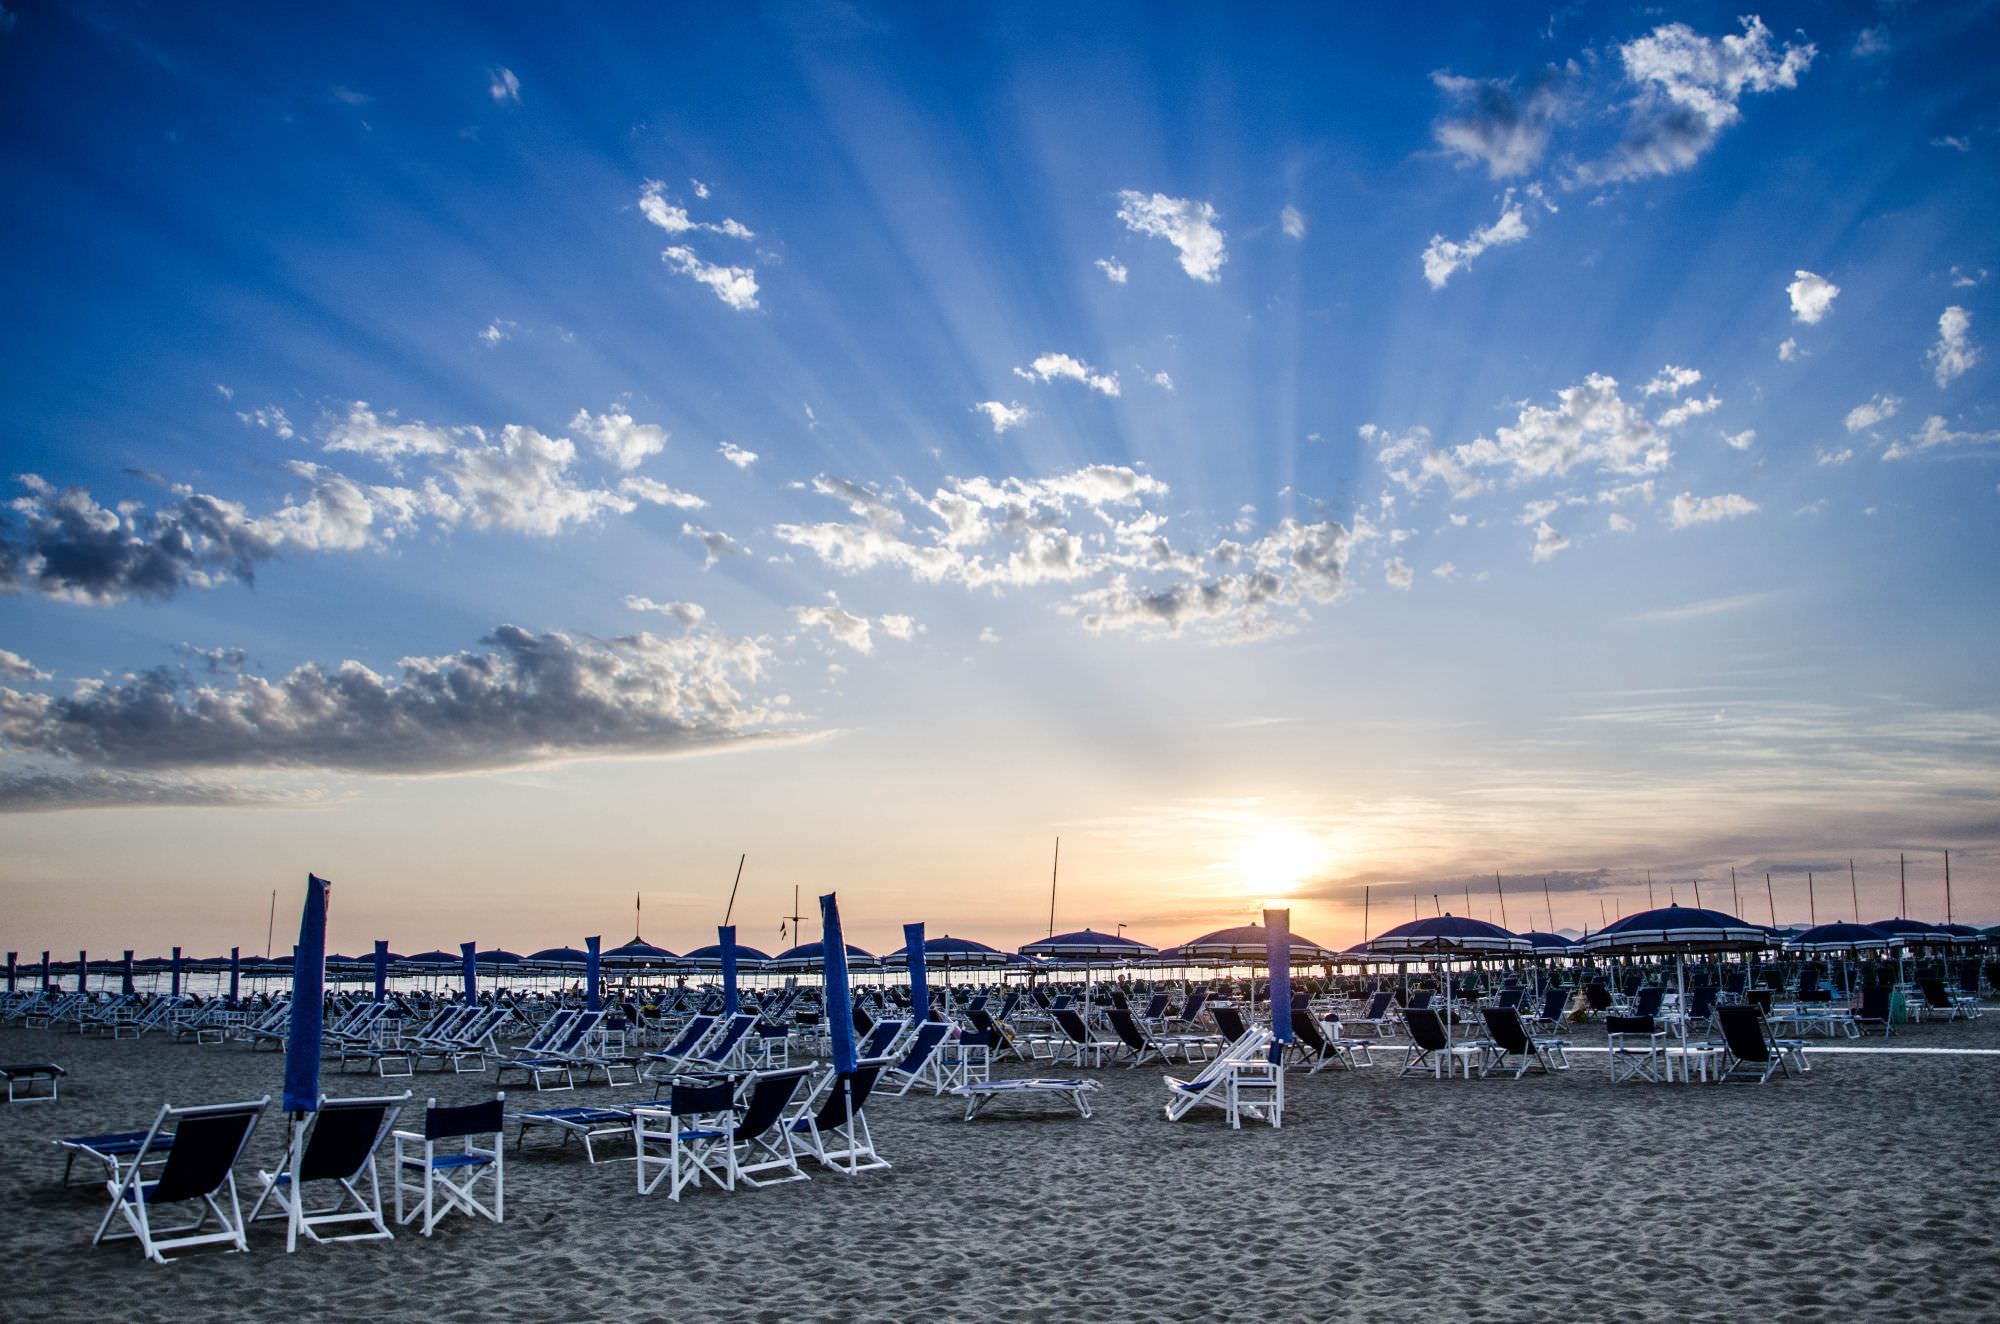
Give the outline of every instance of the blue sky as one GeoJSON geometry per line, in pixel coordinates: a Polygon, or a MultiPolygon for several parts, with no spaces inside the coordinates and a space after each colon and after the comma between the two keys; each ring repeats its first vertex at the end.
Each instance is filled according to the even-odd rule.
{"type": "Polygon", "coordinates": [[[1962,905],[1994,912],[2000,721],[1992,675],[2000,433],[1990,341],[1999,203],[1991,7],[1834,5],[1426,14],[780,6],[723,15],[638,7],[362,9],[7,4],[0,26],[0,150],[14,202],[0,213],[8,510],[0,532],[0,859],[21,939],[118,941],[134,918],[240,937],[269,887],[309,867],[344,884],[334,926],[437,946],[478,889],[495,941],[540,943],[616,927],[638,888],[668,945],[697,945],[741,850],[754,914],[789,910],[791,887],[838,887],[862,930],[917,918],[1006,941],[1033,936],[1051,837],[1061,833],[1078,923],[1130,922],[1163,943],[1288,898],[1304,931],[1359,937],[1360,899],[1403,905],[1487,874],[1561,880],[1550,921],[1577,928],[1659,879],[1861,866],[1864,901],[1891,913],[1896,854],[1951,849],[1962,905]]]}

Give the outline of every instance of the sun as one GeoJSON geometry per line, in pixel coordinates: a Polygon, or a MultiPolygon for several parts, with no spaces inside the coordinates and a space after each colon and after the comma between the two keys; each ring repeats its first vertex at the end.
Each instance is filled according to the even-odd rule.
{"type": "Polygon", "coordinates": [[[1327,865],[1328,852],[1325,843],[1299,828],[1279,826],[1257,829],[1246,837],[1234,853],[1232,862],[1239,884],[1268,896],[1283,897],[1298,885],[1324,873],[1327,865]]]}

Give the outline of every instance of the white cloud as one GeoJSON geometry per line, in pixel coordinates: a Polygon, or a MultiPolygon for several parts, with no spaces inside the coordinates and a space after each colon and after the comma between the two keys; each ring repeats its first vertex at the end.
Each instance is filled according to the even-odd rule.
{"type": "Polygon", "coordinates": [[[1014,374],[1026,380],[1046,382],[1060,378],[1077,381],[1102,394],[1115,397],[1121,393],[1116,372],[1101,374],[1084,361],[1064,353],[1045,353],[1036,357],[1028,368],[1014,368],[1014,374]]]}
{"type": "Polygon", "coordinates": [[[1691,168],[1717,141],[1721,133],[1741,119],[1740,100],[1745,93],[1794,88],[1815,57],[1817,49],[1810,43],[1772,49],[1770,32],[1760,18],[1742,17],[1743,32],[1713,40],[1680,23],[1666,24],[1618,48],[1625,76],[1640,89],[1632,104],[1623,141],[1609,157],[1578,172],[1579,183],[1602,183],[1676,173],[1691,168]]]}
{"type": "Polygon", "coordinates": [[[1795,280],[1786,286],[1794,321],[1805,324],[1817,324],[1825,318],[1840,292],[1840,287],[1815,273],[1803,269],[1795,271],[1795,280]]]}
{"type": "MultiPolygon", "coordinates": [[[[1502,200],[1500,214],[1492,224],[1475,230],[1462,241],[1449,241],[1441,234],[1434,234],[1421,257],[1425,277],[1433,289],[1442,289],[1453,274],[1465,269],[1490,248],[1520,242],[1528,237],[1529,231],[1523,202],[1516,201],[1515,191],[1509,190],[1502,200]]],[[[1532,185],[1528,193],[1539,199],[1539,190],[1532,185]]]]}
{"type": "Polygon", "coordinates": [[[741,311],[753,310],[759,307],[757,296],[759,288],[754,270],[746,267],[711,264],[698,257],[693,250],[684,246],[672,246],[662,251],[662,259],[675,270],[710,288],[717,298],[733,309],[741,311]]]}
{"type": "Polygon", "coordinates": [[[1780,361],[1787,362],[1793,361],[1800,356],[1800,350],[1796,339],[1788,337],[1778,345],[1777,356],[1780,361]]]}
{"type": "Polygon", "coordinates": [[[1733,595],[1633,613],[1626,618],[1635,623],[1671,623],[1729,613],[1764,604],[1777,596],[1769,591],[1733,595]]]}
{"type": "Polygon", "coordinates": [[[1939,339],[1927,355],[1927,361],[1932,364],[1936,383],[1942,389],[1969,370],[1980,359],[1980,349],[1970,341],[1969,332],[1972,320],[1972,314],[1962,306],[1953,305],[1944,310],[1939,319],[1939,339]]]}
{"type": "Polygon", "coordinates": [[[871,654],[874,649],[871,624],[866,618],[846,611],[830,593],[828,605],[810,606],[794,606],[789,610],[802,628],[824,630],[831,639],[859,653],[871,654]]]}
{"type": "Polygon", "coordinates": [[[1901,398],[1891,395],[1877,394],[1868,401],[1854,407],[1845,415],[1845,427],[1850,434],[1875,426],[1895,416],[1902,402],[1901,398]]]}
{"type": "Polygon", "coordinates": [[[1282,230],[1285,235],[1295,240],[1301,239],[1306,235],[1308,227],[1306,218],[1302,211],[1294,205],[1288,204],[1281,209],[1280,220],[1282,230]]]}
{"type": "Polygon", "coordinates": [[[1953,265],[1950,270],[1951,282],[1954,288],[1971,288],[1982,284],[1990,274],[1989,269],[1982,267],[1967,270],[1958,265],[1953,265]]]}
{"type": "Polygon", "coordinates": [[[2000,443],[2000,430],[1980,432],[1952,430],[1943,417],[1934,415],[1927,418],[1921,429],[1906,440],[1894,443],[1885,450],[1882,459],[1895,460],[1942,447],[1979,446],[2000,443]]]}
{"type": "Polygon", "coordinates": [[[1741,517],[1757,511],[1760,507],[1753,501],[1736,493],[1697,498],[1684,491],[1672,500],[1670,515],[1672,528],[1683,529],[1693,525],[1741,517]]]}
{"type": "Polygon", "coordinates": [[[1535,528],[1535,538],[1531,551],[1533,561],[1539,563],[1550,559],[1572,545],[1569,539],[1562,535],[1544,520],[1538,523],[1535,528]]]}
{"type": "Polygon", "coordinates": [[[1885,53],[1891,49],[1886,27],[1880,25],[1860,30],[1857,34],[1850,52],[1855,58],[1865,58],[1885,53]]]}
{"type": "Polygon", "coordinates": [[[1025,422],[1031,415],[1031,411],[1017,402],[1013,403],[990,400],[977,403],[971,407],[974,411],[984,413],[996,434],[1002,433],[1025,422]]]}
{"type": "Polygon", "coordinates": [[[1450,523],[1456,527],[1465,527],[1469,522],[1469,516],[1461,514],[1454,513],[1449,516],[1450,523]]]}
{"type": "Polygon", "coordinates": [[[982,628],[978,636],[978,642],[982,644],[994,644],[1000,642],[1001,636],[991,626],[982,628]]]}
{"type": "Polygon", "coordinates": [[[1151,374],[1149,380],[1154,384],[1168,391],[1175,391],[1175,384],[1169,373],[1164,370],[1160,370],[1151,374]]]}
{"type": "Polygon", "coordinates": [[[603,458],[624,470],[635,469],[649,457],[664,451],[669,435],[658,425],[637,423],[632,416],[621,408],[614,406],[594,418],[587,410],[580,409],[569,424],[570,429],[584,437],[603,458]]]}
{"type": "Polygon", "coordinates": [[[511,339],[511,332],[516,324],[510,321],[498,319],[488,324],[479,334],[479,338],[489,346],[496,346],[504,341],[511,339]]]}
{"type": "Polygon", "coordinates": [[[553,536],[572,524],[588,522],[607,512],[625,513],[634,508],[631,500],[610,492],[582,486],[568,475],[576,457],[575,444],[564,438],[551,438],[528,426],[509,424],[500,429],[499,443],[464,446],[437,468],[453,483],[455,501],[444,509],[449,522],[462,518],[477,528],[494,528],[540,536],[553,536]]]}
{"type": "Polygon", "coordinates": [[[36,667],[26,658],[10,650],[0,648],[0,679],[12,681],[24,681],[39,682],[53,679],[53,674],[36,667]]]}
{"type": "Polygon", "coordinates": [[[892,638],[905,641],[910,640],[925,629],[911,617],[903,614],[886,614],[877,618],[877,623],[886,635],[892,638]]]}
{"type": "Polygon", "coordinates": [[[711,191],[708,185],[699,179],[690,178],[689,184],[698,199],[708,200],[711,191]]]}
{"type": "Polygon", "coordinates": [[[1431,574],[1436,577],[1445,580],[1450,580],[1455,578],[1457,574],[1457,568],[1453,562],[1447,561],[1441,563],[1432,569],[1431,574]]]}
{"type": "Polygon", "coordinates": [[[1815,457],[1815,465],[1821,467],[1835,467],[1845,465],[1853,459],[1855,452],[1850,448],[1844,448],[1837,451],[1830,451],[1824,448],[1816,448],[1815,457]]]}
{"type": "Polygon", "coordinates": [[[1712,394],[1704,398],[1690,398],[1664,412],[1658,419],[1659,426],[1671,430],[1682,426],[1691,419],[1712,412],[1722,404],[1720,398],[1712,394]]]}
{"type": "Polygon", "coordinates": [[[702,624],[706,617],[706,610],[698,604],[690,602],[674,601],[659,602],[639,595],[626,595],[624,605],[631,610],[661,614],[670,617],[685,627],[693,628],[702,624]]]}
{"type": "Polygon", "coordinates": [[[1181,268],[1193,279],[1210,283],[1218,282],[1221,267],[1226,263],[1225,234],[1217,225],[1218,215],[1211,203],[1174,198],[1158,193],[1148,195],[1131,189],[1120,192],[1121,206],[1117,216],[1133,232],[1167,239],[1177,249],[1181,268]]]}
{"type": "MultiPolygon", "coordinates": [[[[1357,431],[1364,442],[1377,447],[1376,457],[1386,476],[1413,493],[1421,492],[1433,478],[1442,481],[1455,500],[1470,498],[1487,489],[1486,481],[1474,475],[1454,453],[1440,450],[1431,445],[1431,434],[1427,428],[1414,427],[1399,435],[1373,424],[1363,424],[1357,431]]],[[[1464,522],[1454,516],[1454,523],[1464,522]]]]}
{"type": "Polygon", "coordinates": [[[216,383],[215,389],[225,401],[233,400],[235,396],[235,390],[226,384],[216,383]]]}
{"type": "Polygon", "coordinates": [[[1698,384],[1702,379],[1701,371],[1669,364],[1663,367],[1658,374],[1642,388],[1645,396],[1650,397],[1661,394],[1678,395],[1680,391],[1698,384]]]}
{"type": "Polygon", "coordinates": [[[689,510],[705,508],[708,503],[699,496],[676,489],[653,478],[642,476],[633,476],[622,479],[619,485],[619,492],[636,500],[650,504],[689,510]]]}
{"type": "Polygon", "coordinates": [[[1459,114],[1440,118],[1433,126],[1433,135],[1440,145],[1469,161],[1484,162],[1491,178],[1498,180],[1525,174],[1539,166],[1547,153],[1552,130],[1563,108],[1561,81],[1566,71],[1550,68],[1523,93],[1509,80],[1461,77],[1442,70],[1431,74],[1433,84],[1456,104],[1459,114]]]}
{"type": "Polygon", "coordinates": [[[1636,530],[1636,523],[1624,515],[1614,511],[1607,518],[1607,529],[1611,532],[1632,532],[1636,530]]]}
{"type": "Polygon", "coordinates": [[[1755,429],[1748,429],[1732,434],[1725,433],[1723,438],[1726,444],[1737,451],[1747,451],[1754,445],[1757,435],[1755,429]]]}
{"type": "Polygon", "coordinates": [[[704,570],[710,569],[725,557],[750,555],[749,549],[725,532],[706,529],[690,523],[683,523],[681,530],[683,535],[698,540],[705,549],[704,570]]]}
{"type": "MultiPolygon", "coordinates": [[[[650,179],[643,185],[639,202],[641,213],[648,221],[671,234],[685,234],[691,232],[713,233],[743,240],[755,239],[754,232],[736,220],[726,217],[720,222],[696,221],[687,210],[666,197],[664,182],[650,179]]],[[[697,196],[707,197],[705,191],[697,196]]]]}
{"type": "Polygon", "coordinates": [[[1399,556],[1386,562],[1384,568],[1385,581],[1390,587],[1404,591],[1409,591],[1414,582],[1415,573],[1412,567],[1399,556]]]}
{"type": "Polygon", "coordinates": [[[717,447],[718,454],[727,462],[740,469],[747,470],[759,460],[759,454],[728,441],[723,441],[717,447]]]}
{"type": "Polygon", "coordinates": [[[489,71],[489,94],[494,102],[519,104],[521,100],[519,79],[511,69],[504,67],[495,67],[489,71]]]}
{"type": "Polygon", "coordinates": [[[1930,146],[1948,148],[1963,153],[1970,153],[1972,145],[1970,139],[1962,135],[1941,135],[1930,140],[1930,146]]]}
{"type": "Polygon", "coordinates": [[[237,417],[247,425],[268,430],[281,439],[292,439],[296,436],[294,428],[285,411],[280,407],[272,405],[246,412],[238,410],[237,417]]]}
{"type": "Polygon", "coordinates": [[[1093,265],[1104,273],[1112,283],[1122,285],[1127,283],[1129,276],[1128,268],[1117,257],[1096,259],[1093,265]]]}
{"type": "Polygon", "coordinates": [[[364,400],[350,404],[346,417],[335,420],[327,433],[323,448],[335,452],[352,452],[385,462],[395,462],[407,457],[444,456],[456,452],[462,442],[483,440],[485,434],[476,427],[433,427],[420,421],[407,423],[399,422],[395,410],[378,416],[364,400]]]}

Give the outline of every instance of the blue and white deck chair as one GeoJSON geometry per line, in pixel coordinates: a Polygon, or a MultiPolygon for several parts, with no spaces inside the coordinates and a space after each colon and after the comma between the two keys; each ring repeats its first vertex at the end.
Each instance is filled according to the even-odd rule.
{"type": "Polygon", "coordinates": [[[147,1257],[160,1264],[170,1262],[165,1252],[193,1246],[226,1243],[236,1251],[248,1250],[233,1170],[269,1103],[269,1095],[255,1101],[190,1108],[163,1105],[144,1141],[114,1179],[105,1183],[111,1201],[92,1243],[136,1237],[147,1257]],[[197,1218],[192,1222],[161,1228],[154,1225],[154,1210],[160,1206],[197,1202],[197,1218]],[[166,1160],[152,1176],[146,1172],[155,1144],[172,1128],[166,1160]],[[112,1232],[113,1220],[122,1217],[127,1230],[112,1232]],[[204,1231],[212,1215],[217,1230],[204,1231]]]}
{"type": "Polygon", "coordinates": [[[394,1131],[395,1219],[400,1226],[422,1216],[422,1234],[429,1237],[440,1219],[453,1210],[499,1223],[504,1221],[504,1092],[491,1101],[441,1109],[432,1099],[427,1103],[423,1132],[394,1131]],[[482,1200],[482,1187],[490,1182],[490,1205],[482,1200]],[[406,1210],[406,1195],[415,1202],[406,1210]]]}
{"type": "Polygon", "coordinates": [[[300,1232],[316,1242],[389,1239],[375,1162],[380,1145],[392,1130],[402,1108],[412,1097],[409,1091],[397,1096],[328,1100],[322,1095],[319,1106],[294,1140],[278,1172],[259,1171],[260,1193],[250,1212],[249,1222],[284,1217],[287,1222],[287,1253],[295,1251],[300,1232]],[[332,1202],[316,1208],[308,1207],[310,1183],[333,1183],[332,1202]],[[363,1230],[335,1236],[323,1236],[318,1229],[362,1223],[363,1230]],[[263,1212],[268,1202],[276,1208],[263,1212]]]}
{"type": "Polygon", "coordinates": [[[903,1097],[914,1086],[921,1084],[930,1086],[934,1094],[941,1094],[945,1087],[940,1071],[940,1053],[955,1027],[949,1021],[927,1021],[918,1025],[902,1058],[882,1073],[875,1088],[878,1093],[903,1097]]]}
{"type": "Polygon", "coordinates": [[[633,1108],[637,1192],[650,1195],[663,1181],[669,1183],[669,1199],[679,1201],[681,1191],[706,1179],[733,1191],[736,1177],[734,1137],[737,1124],[732,1083],[727,1077],[673,1081],[665,1106],[642,1106],[633,1108]]]}
{"type": "Polygon", "coordinates": [[[1252,1027],[1209,1062],[1193,1078],[1185,1081],[1171,1076],[1163,1077],[1171,1095],[1165,1109],[1167,1120],[1180,1120],[1198,1106],[1213,1106],[1222,1110],[1232,1129],[1240,1129],[1243,1117],[1269,1121],[1273,1127],[1281,1126],[1284,1097],[1284,1066],[1276,1060],[1270,1032],[1262,1026],[1252,1027]]]}
{"type": "Polygon", "coordinates": [[[734,1132],[736,1178],[754,1187],[809,1179],[798,1163],[798,1151],[788,1117],[801,1084],[815,1073],[814,1067],[804,1066],[754,1073],[740,1089],[742,1112],[734,1132]]]}
{"type": "Polygon", "coordinates": [[[856,1047],[857,1060],[891,1057],[911,1022],[903,1019],[888,1018],[873,1023],[856,1047]]]}
{"type": "Polygon", "coordinates": [[[672,1043],[660,1050],[645,1055],[650,1064],[645,1071],[645,1079],[663,1079],[674,1074],[682,1062],[693,1055],[714,1030],[718,1018],[712,1016],[698,1015],[689,1020],[672,1043]]]}
{"type": "Polygon", "coordinates": [[[789,1121],[793,1141],[825,1166],[848,1176],[892,1166],[876,1152],[864,1109],[880,1073],[892,1063],[892,1058],[860,1059],[852,1073],[828,1072],[821,1085],[808,1095],[805,1105],[789,1121]]]}

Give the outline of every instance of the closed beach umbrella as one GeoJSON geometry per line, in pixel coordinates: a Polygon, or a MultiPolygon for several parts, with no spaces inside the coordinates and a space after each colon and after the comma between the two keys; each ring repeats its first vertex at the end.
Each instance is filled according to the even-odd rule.
{"type": "Polygon", "coordinates": [[[121,993],[128,996],[135,994],[134,971],[134,949],[124,949],[121,964],[121,993]]]}
{"type": "Polygon", "coordinates": [[[42,953],[41,965],[42,969],[42,985],[44,989],[53,987],[51,976],[51,951],[45,948],[42,953]]]}
{"type": "Polygon", "coordinates": [[[241,956],[239,947],[231,947],[229,969],[230,974],[228,999],[232,1002],[239,1001],[240,995],[241,956]]]}
{"type": "Polygon", "coordinates": [[[77,983],[76,988],[78,992],[87,991],[87,983],[88,967],[87,950],[80,948],[77,966],[77,983]]]}
{"type": "Polygon", "coordinates": [[[736,929],[735,925],[723,925],[718,927],[719,962],[723,988],[723,1013],[725,1017],[734,1017],[739,1011],[736,929]]]}
{"type": "Polygon", "coordinates": [[[476,942],[462,942],[460,948],[465,1000],[469,1002],[477,999],[477,951],[476,942]]]}
{"type": "Polygon", "coordinates": [[[824,964],[824,998],[834,1071],[851,1074],[856,1068],[853,1015],[846,951],[837,904],[837,894],[825,894],[820,897],[822,917],[824,964]]]}
{"type": "Polygon", "coordinates": [[[388,942],[384,940],[375,940],[373,945],[374,1001],[387,1002],[387,981],[390,957],[388,942]]]}
{"type": "Polygon", "coordinates": [[[904,951],[908,968],[909,985],[915,1019],[919,1024],[928,1020],[930,1007],[927,980],[925,926],[923,922],[907,923],[903,926],[906,941],[904,951]]]}
{"type": "Polygon", "coordinates": [[[330,888],[329,882],[309,874],[292,974],[292,995],[284,1074],[283,1109],[293,1114],[297,1146],[297,1123],[305,1113],[317,1110],[323,1026],[325,934],[330,888]]]}
{"type": "Polygon", "coordinates": [[[592,936],[586,939],[587,950],[586,961],[586,1010],[593,1012],[601,1010],[601,936],[592,936]]]}
{"type": "Polygon", "coordinates": [[[1270,990],[1271,1018],[1274,1040],[1271,1052],[1271,1062],[1281,1065],[1286,1047],[1294,1039],[1291,1018],[1290,952],[1289,909],[1265,909],[1263,915],[1267,944],[1267,962],[1270,990]]]}
{"type": "Polygon", "coordinates": [[[176,997],[181,993],[182,972],[182,948],[175,945],[172,949],[171,962],[171,974],[170,993],[176,997]]]}

